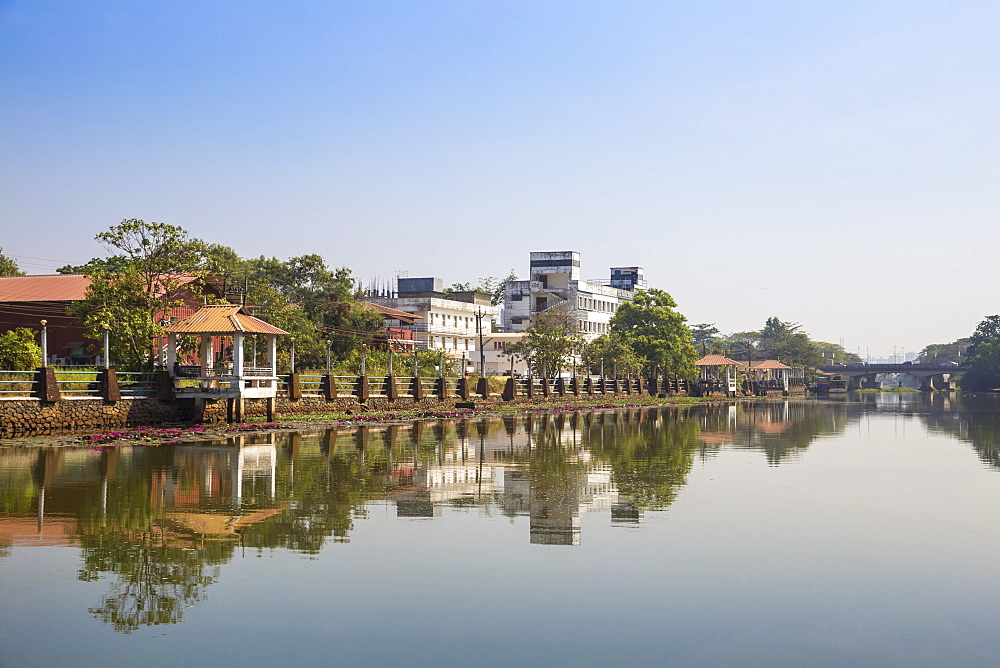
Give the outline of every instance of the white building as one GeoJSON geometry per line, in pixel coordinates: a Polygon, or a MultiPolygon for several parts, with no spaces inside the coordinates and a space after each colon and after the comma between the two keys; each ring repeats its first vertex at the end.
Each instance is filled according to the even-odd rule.
{"type": "Polygon", "coordinates": [[[481,320],[482,332],[484,336],[490,335],[492,319],[498,314],[499,309],[491,305],[489,293],[475,291],[454,293],[448,297],[444,296],[441,278],[398,278],[396,297],[368,297],[369,302],[419,316],[419,320],[415,322],[392,320],[387,324],[391,327],[412,331],[417,349],[437,349],[458,356],[478,350],[479,328],[476,320],[481,320]]]}
{"type": "MultiPolygon", "coordinates": [[[[513,367],[511,359],[506,353],[507,346],[521,340],[525,334],[521,332],[506,332],[500,333],[492,332],[485,335],[483,341],[483,355],[485,363],[485,375],[509,375],[512,368],[516,376],[528,376],[528,365],[523,359],[518,358],[513,361],[513,367]]],[[[480,364],[480,357],[478,353],[471,361],[471,365],[478,371],[480,364]]]]}
{"type": "Polygon", "coordinates": [[[578,323],[577,331],[589,340],[608,333],[610,321],[619,306],[633,298],[636,290],[646,287],[642,267],[617,267],[611,269],[610,280],[590,281],[580,279],[580,254],[575,251],[530,252],[530,280],[509,282],[506,286],[502,328],[508,332],[524,331],[530,326],[532,317],[544,312],[559,309],[571,316],[578,323]]]}

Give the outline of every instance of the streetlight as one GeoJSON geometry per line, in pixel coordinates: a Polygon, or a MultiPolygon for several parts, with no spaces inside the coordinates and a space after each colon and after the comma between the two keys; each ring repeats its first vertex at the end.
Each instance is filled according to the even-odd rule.
{"type": "Polygon", "coordinates": [[[326,375],[330,375],[331,371],[331,341],[326,339],[326,375]]]}
{"type": "Polygon", "coordinates": [[[294,336],[290,338],[290,373],[294,373],[295,369],[295,341],[294,336]]]}
{"type": "Polygon", "coordinates": [[[47,320],[43,319],[39,321],[42,327],[41,334],[42,367],[47,367],[47,320]]]}

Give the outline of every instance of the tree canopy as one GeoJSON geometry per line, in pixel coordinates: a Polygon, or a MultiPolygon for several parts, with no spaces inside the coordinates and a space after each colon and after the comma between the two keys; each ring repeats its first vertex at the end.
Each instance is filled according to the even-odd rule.
{"type": "Polygon", "coordinates": [[[556,376],[563,369],[572,364],[572,359],[582,350],[585,343],[583,337],[576,332],[575,321],[571,315],[564,310],[557,308],[536,315],[532,319],[532,323],[522,340],[507,346],[507,355],[525,360],[534,374],[544,376],[556,376]]]}
{"type": "Polygon", "coordinates": [[[28,328],[17,328],[0,334],[0,368],[13,371],[18,370],[32,370],[41,366],[42,351],[40,347],[35,341],[36,332],[28,328]]]}
{"type": "Polygon", "coordinates": [[[26,274],[20,269],[15,260],[14,260],[3,253],[3,248],[0,246],[0,276],[22,276],[26,274]]]}
{"type": "Polygon", "coordinates": [[[648,374],[657,372],[678,377],[693,378],[696,374],[695,362],[699,357],[694,348],[692,335],[686,324],[686,318],[676,310],[677,304],[667,292],[657,289],[639,290],[633,300],[620,305],[610,323],[610,333],[628,345],[642,361],[644,371],[648,374]]]}
{"type": "Polygon", "coordinates": [[[967,356],[969,368],[959,381],[962,389],[972,391],[981,391],[994,389],[1000,387],[1000,315],[991,315],[981,321],[970,339],[967,356]]]}

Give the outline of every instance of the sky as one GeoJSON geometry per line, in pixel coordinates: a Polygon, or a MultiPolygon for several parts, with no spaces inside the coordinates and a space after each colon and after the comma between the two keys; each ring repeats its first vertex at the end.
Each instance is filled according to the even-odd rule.
{"type": "Polygon", "coordinates": [[[668,291],[691,323],[713,323],[723,332],[760,329],[769,316],[800,324],[810,336],[876,357],[968,336],[984,316],[1000,312],[996,291],[1000,201],[1000,2],[905,1],[685,2],[558,0],[151,2],[0,0],[0,246],[32,274],[107,254],[93,236],[126,218],[172,223],[205,240],[230,245],[243,256],[317,254],[365,282],[399,275],[440,277],[448,284],[515,272],[525,279],[530,251],[578,250],[584,278],[607,278],[611,266],[643,266],[650,285],[668,291]]]}

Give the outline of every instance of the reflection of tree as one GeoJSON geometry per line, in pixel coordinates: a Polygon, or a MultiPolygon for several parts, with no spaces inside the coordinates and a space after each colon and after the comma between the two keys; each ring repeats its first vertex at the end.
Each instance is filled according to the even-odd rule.
{"type": "Polygon", "coordinates": [[[935,394],[932,398],[929,408],[925,408],[920,416],[926,424],[929,431],[943,432],[972,445],[983,463],[995,469],[1000,469],[1000,409],[996,397],[969,395],[956,395],[952,396],[935,394]]]}
{"type": "Polygon", "coordinates": [[[113,574],[109,590],[90,612],[119,631],[127,633],[146,625],[180,622],[185,609],[205,599],[205,589],[218,578],[218,566],[232,558],[233,544],[171,531],[159,525],[164,516],[164,511],[154,505],[151,478],[153,472],[165,466],[170,457],[170,448],[144,449],[141,455],[127,460],[115,468],[113,481],[105,479],[107,494],[102,512],[99,493],[91,497],[81,509],[78,532],[84,562],[77,576],[83,581],[97,581],[104,574],[113,574]]]}
{"type": "Polygon", "coordinates": [[[799,454],[820,436],[842,433],[847,424],[846,405],[828,402],[792,401],[739,402],[734,408],[729,405],[712,405],[700,406],[695,409],[703,426],[704,433],[729,434],[728,442],[732,447],[764,451],[769,464],[777,465],[799,454]]]}
{"type": "Polygon", "coordinates": [[[683,411],[666,409],[662,410],[621,411],[612,416],[608,414],[599,415],[586,431],[584,444],[593,451],[596,458],[606,461],[611,467],[614,481],[620,495],[641,507],[660,510],[669,506],[685,483],[698,447],[698,423],[683,411]]]}
{"type": "MultiPolygon", "coordinates": [[[[284,506],[286,510],[242,530],[245,546],[260,548],[285,548],[313,554],[318,553],[329,535],[344,542],[352,529],[355,511],[371,499],[378,498],[385,493],[387,469],[384,460],[365,462],[363,471],[360,453],[338,453],[325,460],[317,458],[310,460],[299,460],[294,469],[294,481],[290,480],[286,472],[279,480],[277,504],[284,506]]],[[[372,453],[366,453],[370,461],[372,453]]]]}
{"type": "Polygon", "coordinates": [[[218,579],[219,565],[230,560],[233,549],[232,543],[209,541],[200,546],[175,541],[163,531],[133,533],[114,529],[87,537],[88,545],[84,547],[84,563],[79,573],[80,580],[97,580],[101,573],[114,573],[116,577],[99,605],[89,609],[94,616],[121,632],[130,632],[142,626],[179,622],[185,609],[204,600],[206,588],[218,579]]]}

